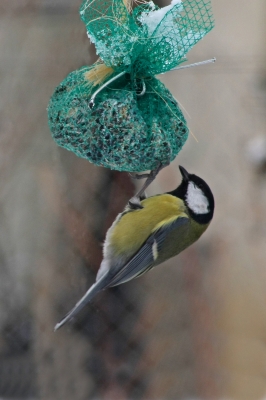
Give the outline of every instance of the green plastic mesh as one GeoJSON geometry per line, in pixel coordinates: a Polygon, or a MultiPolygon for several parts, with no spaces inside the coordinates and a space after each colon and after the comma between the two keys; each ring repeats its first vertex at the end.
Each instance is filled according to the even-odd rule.
{"type": "Polygon", "coordinates": [[[173,160],[182,147],[188,136],[188,129],[183,115],[176,101],[171,94],[160,81],[152,77],[145,80],[146,92],[143,96],[137,96],[132,87],[132,81],[130,75],[124,76],[100,92],[96,98],[94,108],[90,110],[89,103],[92,94],[84,74],[92,67],[84,67],[69,74],[65,80],[57,87],[50,101],[48,108],[49,124],[53,137],[57,144],[67,149],[97,165],[123,171],[133,171],[138,172],[156,168],[159,162],[166,163],[173,160]]]}
{"type": "Polygon", "coordinates": [[[187,53],[191,48],[213,28],[214,24],[209,0],[172,0],[171,5],[161,8],[157,7],[152,1],[137,6],[132,13],[128,12],[123,0],[85,0],[81,6],[80,11],[81,18],[85,24],[89,38],[95,44],[97,52],[106,65],[113,67],[116,71],[121,70],[132,71],[140,76],[151,76],[168,71],[184,61],[187,53]]]}
{"type": "Polygon", "coordinates": [[[81,18],[85,23],[89,38],[95,44],[97,52],[106,66],[112,68],[108,79],[124,71],[125,75],[103,89],[96,97],[94,107],[90,110],[89,103],[92,95],[107,80],[107,76],[96,86],[84,75],[95,66],[85,67],[71,73],[56,89],[50,101],[48,109],[49,123],[53,138],[61,146],[90,161],[95,164],[122,171],[132,171],[139,172],[156,168],[159,162],[166,163],[173,160],[184,144],[189,134],[185,119],[175,99],[162,83],[153,76],[169,71],[185,60],[185,54],[213,27],[210,0],[172,0],[171,5],[159,9],[152,1],[139,5],[130,13],[122,0],[85,0],[80,9],[81,18]],[[143,96],[139,95],[144,84],[147,90],[143,96]]]}

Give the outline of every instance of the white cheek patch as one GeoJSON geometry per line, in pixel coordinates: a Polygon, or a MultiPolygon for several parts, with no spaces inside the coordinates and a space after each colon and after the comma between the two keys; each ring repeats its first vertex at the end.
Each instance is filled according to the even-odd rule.
{"type": "Polygon", "coordinates": [[[209,212],[209,202],[205,195],[204,194],[201,189],[191,182],[189,182],[186,197],[186,201],[189,208],[196,214],[205,214],[209,212]]]}

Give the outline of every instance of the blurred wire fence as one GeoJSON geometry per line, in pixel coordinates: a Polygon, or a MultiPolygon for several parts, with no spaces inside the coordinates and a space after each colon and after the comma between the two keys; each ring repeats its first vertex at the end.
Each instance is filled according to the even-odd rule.
{"type": "MultiPolygon", "coordinates": [[[[225,397],[251,400],[262,399],[266,392],[265,373],[266,358],[265,272],[265,216],[265,178],[254,180],[251,171],[245,181],[248,168],[239,154],[252,126],[263,132],[265,123],[256,99],[259,91],[252,94],[248,85],[256,66],[244,71],[240,80],[230,66],[231,78],[223,63],[214,70],[201,70],[183,75],[163,77],[169,88],[176,86],[181,97],[188,92],[189,108],[194,118],[189,123],[194,133],[201,135],[201,142],[195,150],[190,142],[179,162],[204,171],[218,199],[217,214],[211,231],[196,244],[178,257],[135,281],[104,291],[69,325],[54,334],[53,327],[84,293],[93,282],[101,260],[102,244],[106,231],[136,189],[127,174],[98,168],[55,145],[50,136],[47,124],[46,107],[54,87],[72,70],[94,61],[95,57],[78,14],[79,0],[1,0],[0,7],[0,90],[0,177],[1,181],[0,204],[1,216],[0,239],[0,399],[85,400],[129,400],[134,399],[157,400],[219,399],[225,397]],[[223,141],[223,134],[230,143],[230,151],[223,141]],[[217,80],[221,92],[213,94],[217,80]],[[261,122],[254,124],[255,114],[261,122]],[[229,102],[230,96],[240,103],[229,102]]],[[[215,17],[218,21],[218,34],[205,42],[214,53],[206,55],[206,48],[199,46],[197,60],[225,52],[224,43],[230,43],[231,37],[222,41],[219,35],[219,21],[225,21],[224,8],[213,0],[215,17]]],[[[171,190],[178,181],[177,167],[161,172],[155,191],[171,190]]],[[[226,9],[233,11],[238,2],[227,2],[226,9]]],[[[253,15],[248,7],[246,14],[255,21],[258,15],[253,15]]]]}

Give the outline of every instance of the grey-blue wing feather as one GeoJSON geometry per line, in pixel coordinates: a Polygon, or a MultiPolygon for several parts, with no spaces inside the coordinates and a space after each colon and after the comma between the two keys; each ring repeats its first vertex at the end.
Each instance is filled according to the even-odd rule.
{"type": "Polygon", "coordinates": [[[156,260],[153,249],[154,244],[156,246],[156,250],[159,254],[161,250],[166,237],[170,234],[173,229],[177,229],[184,224],[188,223],[188,218],[184,217],[178,217],[175,221],[168,225],[164,226],[156,231],[151,235],[149,237],[140,249],[132,259],[123,267],[117,272],[110,282],[108,286],[115,286],[121,284],[141,275],[146,272],[153,267],[156,260]]]}
{"type": "Polygon", "coordinates": [[[108,270],[85,294],[68,314],[55,326],[55,330],[57,330],[77,314],[85,305],[89,303],[94,296],[100,291],[108,287],[121,284],[143,274],[153,267],[156,260],[153,247],[155,244],[156,252],[160,253],[160,251],[166,238],[170,234],[171,236],[171,231],[188,223],[188,218],[182,217],[178,217],[174,222],[159,229],[150,236],[149,237],[137,253],[133,256],[129,262],[128,262],[117,271],[115,271],[115,265],[108,270]]]}
{"type": "Polygon", "coordinates": [[[104,289],[109,286],[109,276],[107,272],[105,275],[101,277],[101,279],[96,282],[89,288],[85,294],[76,304],[65,316],[60,322],[56,324],[54,330],[58,330],[60,328],[67,322],[71,319],[83,309],[85,305],[87,305],[96,294],[100,291],[104,289]]]}

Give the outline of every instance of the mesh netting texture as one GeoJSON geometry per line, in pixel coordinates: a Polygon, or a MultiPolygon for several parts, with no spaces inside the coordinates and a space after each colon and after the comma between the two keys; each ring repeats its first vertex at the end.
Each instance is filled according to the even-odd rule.
{"type": "Polygon", "coordinates": [[[173,0],[169,6],[160,8],[151,1],[137,6],[131,13],[129,7],[121,0],[85,0],[80,9],[81,18],[86,25],[87,32],[90,39],[95,45],[97,53],[106,65],[112,67],[115,71],[128,70],[140,76],[151,76],[169,71],[185,60],[185,56],[190,49],[213,28],[214,24],[209,0],[173,0]]]}
{"type": "Polygon", "coordinates": [[[53,137],[58,145],[62,146],[79,156],[86,158],[94,164],[118,170],[138,172],[156,168],[159,162],[166,163],[173,160],[187,139],[188,131],[185,120],[174,98],[161,82],[154,78],[146,79],[146,93],[142,96],[135,96],[131,88],[131,79],[126,76],[120,79],[100,92],[96,99],[94,108],[90,110],[89,103],[91,97],[84,78],[89,67],[84,67],[69,74],[56,90],[49,105],[49,122],[53,137]]]}
{"type": "Polygon", "coordinates": [[[182,148],[188,136],[188,130],[185,119],[175,99],[162,83],[156,79],[154,75],[167,72],[185,60],[185,55],[213,26],[210,1],[202,0],[173,0],[169,6],[159,8],[151,1],[131,9],[129,5],[121,0],[85,0],[81,6],[80,15],[85,24],[89,38],[94,43],[101,60],[90,67],[84,67],[71,73],[56,89],[48,106],[49,123],[52,134],[58,144],[95,164],[122,171],[139,172],[156,168],[159,162],[166,163],[173,160],[182,148]],[[88,107],[92,96],[106,81],[120,73],[126,74],[97,93],[93,110],[88,107]]]}

